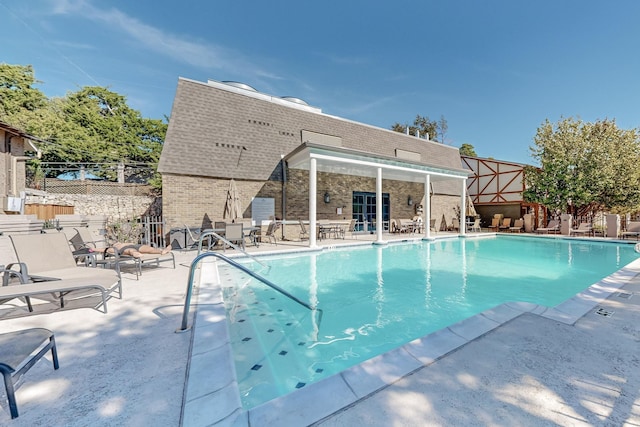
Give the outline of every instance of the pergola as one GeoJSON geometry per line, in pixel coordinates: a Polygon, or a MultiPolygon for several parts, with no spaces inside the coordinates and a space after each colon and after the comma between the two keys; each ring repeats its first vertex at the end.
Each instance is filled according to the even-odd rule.
{"type": "MultiPolygon", "coordinates": [[[[316,230],[317,172],[362,176],[376,179],[376,243],[384,244],[383,236],[382,203],[382,178],[409,182],[424,183],[425,208],[423,213],[425,226],[424,237],[430,240],[430,191],[431,183],[436,181],[455,180],[460,180],[460,200],[461,212],[466,212],[466,180],[471,172],[461,168],[448,168],[392,157],[388,157],[346,148],[329,146],[305,142],[284,158],[289,168],[309,171],[309,212],[310,230],[316,230]]],[[[316,236],[314,232],[309,232],[309,247],[316,247],[316,236]]],[[[464,221],[460,227],[460,234],[465,235],[464,221]]]]}

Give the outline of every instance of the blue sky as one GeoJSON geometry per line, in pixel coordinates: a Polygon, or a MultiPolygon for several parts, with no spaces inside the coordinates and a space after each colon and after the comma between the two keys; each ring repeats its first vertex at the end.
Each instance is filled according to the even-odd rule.
{"type": "Polygon", "coordinates": [[[620,127],[628,129],[640,126],[640,2],[635,0],[602,1],[582,0],[450,0],[340,1],[226,0],[210,1],[128,0],[0,0],[0,62],[33,66],[42,91],[49,97],[60,96],[86,85],[101,85],[127,97],[129,105],[151,119],[169,116],[178,78],[241,81],[271,95],[299,97],[329,114],[385,128],[396,122],[411,123],[417,114],[437,119],[442,115],[449,121],[445,143],[458,147],[465,142],[473,145],[479,156],[532,164],[529,152],[537,128],[546,118],[555,123],[563,117],[578,117],[584,120],[615,119],[620,127]]]}

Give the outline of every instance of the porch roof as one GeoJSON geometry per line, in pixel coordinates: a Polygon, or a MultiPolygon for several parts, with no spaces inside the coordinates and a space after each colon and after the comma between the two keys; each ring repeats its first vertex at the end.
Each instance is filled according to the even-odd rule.
{"type": "Polygon", "coordinates": [[[283,158],[290,169],[309,170],[309,160],[313,158],[317,159],[317,171],[329,173],[362,176],[375,178],[377,168],[382,168],[383,178],[401,181],[424,183],[425,175],[430,175],[430,181],[444,181],[454,179],[466,179],[472,174],[469,170],[445,167],[393,157],[384,156],[356,150],[305,142],[283,158]]]}

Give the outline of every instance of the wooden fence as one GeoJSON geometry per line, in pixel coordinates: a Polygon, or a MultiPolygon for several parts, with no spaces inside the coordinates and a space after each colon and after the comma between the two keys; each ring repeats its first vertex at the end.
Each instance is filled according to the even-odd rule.
{"type": "Polygon", "coordinates": [[[56,215],[61,214],[74,214],[74,206],[53,205],[49,204],[25,204],[25,214],[33,214],[37,215],[37,218],[41,220],[49,220],[54,219],[56,215]]]}

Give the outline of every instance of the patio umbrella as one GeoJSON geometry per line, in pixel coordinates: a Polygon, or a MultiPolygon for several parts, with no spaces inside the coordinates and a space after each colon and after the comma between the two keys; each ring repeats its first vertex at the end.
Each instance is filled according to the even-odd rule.
{"type": "Polygon", "coordinates": [[[240,200],[235,181],[234,179],[231,179],[228,190],[224,214],[224,218],[234,220],[242,216],[241,209],[240,200]]]}
{"type": "Polygon", "coordinates": [[[470,216],[473,217],[477,216],[477,212],[476,211],[472,200],[470,196],[470,195],[467,194],[466,212],[466,216],[470,216]]]}

